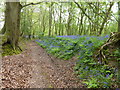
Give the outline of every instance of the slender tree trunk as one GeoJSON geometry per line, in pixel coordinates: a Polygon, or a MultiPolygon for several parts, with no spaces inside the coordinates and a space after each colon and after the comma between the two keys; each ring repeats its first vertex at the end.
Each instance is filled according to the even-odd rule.
{"type": "Polygon", "coordinates": [[[53,34],[57,35],[57,25],[55,19],[55,14],[54,16],[54,27],[55,33],[53,34]]]}
{"type": "Polygon", "coordinates": [[[52,23],[52,7],[53,3],[51,1],[51,5],[49,7],[49,37],[51,35],[51,31],[52,23]]]}
{"type": "Polygon", "coordinates": [[[118,2],[118,32],[120,32],[120,2],[118,2]]]}
{"type": "Polygon", "coordinates": [[[42,28],[43,26],[42,30],[43,28],[42,32],[45,33],[45,13],[42,20],[43,25],[42,28]]]}
{"type": "Polygon", "coordinates": [[[69,16],[68,15],[67,27],[67,35],[71,35],[71,24],[70,26],[72,19],[72,11],[71,13],[72,7],[72,2],[70,2],[70,6],[68,10],[69,16]]]}
{"type": "Polygon", "coordinates": [[[62,24],[61,26],[62,22],[61,23],[62,17],[61,15],[62,11],[62,2],[60,6],[60,10],[59,21],[59,35],[61,35],[61,29],[62,27],[61,28],[62,24]]]}
{"type": "MultiPolygon", "coordinates": [[[[118,3],[118,32],[120,32],[120,0],[118,3]]],[[[120,89],[120,61],[118,59],[118,86],[120,89]]],[[[120,46],[119,48],[119,53],[120,51],[120,46]]]]}
{"type": "Polygon", "coordinates": [[[81,12],[81,17],[79,27],[79,35],[81,35],[83,30],[83,18],[84,16],[81,12]]]}
{"type": "Polygon", "coordinates": [[[110,2],[110,6],[107,12],[106,11],[106,15],[105,18],[104,18],[100,28],[99,35],[101,35],[104,28],[104,26],[107,21],[109,15],[112,7],[114,5],[113,1],[111,4],[110,2]]]}

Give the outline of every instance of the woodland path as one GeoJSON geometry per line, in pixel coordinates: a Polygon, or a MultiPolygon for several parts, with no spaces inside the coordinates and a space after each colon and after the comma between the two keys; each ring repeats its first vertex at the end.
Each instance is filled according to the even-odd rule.
{"type": "Polygon", "coordinates": [[[2,88],[83,88],[84,85],[82,85],[80,80],[75,76],[73,71],[73,67],[75,64],[76,58],[74,57],[68,61],[69,60],[62,60],[54,57],[48,54],[47,53],[44,49],[37,45],[34,41],[31,41],[27,43],[27,47],[24,52],[21,53],[21,54],[10,56],[6,56],[2,58],[2,88]]]}

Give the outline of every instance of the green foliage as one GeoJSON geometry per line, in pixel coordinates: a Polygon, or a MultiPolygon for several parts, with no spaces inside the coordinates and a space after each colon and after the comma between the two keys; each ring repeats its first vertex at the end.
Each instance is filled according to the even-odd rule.
{"type": "MultiPolygon", "coordinates": [[[[109,88],[113,86],[113,85],[117,83],[117,81],[115,79],[118,76],[117,73],[116,69],[111,67],[108,65],[103,65],[102,63],[102,65],[95,61],[93,57],[92,58],[94,50],[100,46],[104,43],[104,40],[99,41],[99,40],[91,38],[91,39],[86,42],[85,41],[86,45],[79,45],[82,47],[78,57],[79,60],[76,63],[76,67],[75,65],[74,69],[79,78],[85,80],[85,82],[84,82],[87,86],[89,88],[109,88]],[[94,43],[94,44],[91,43],[95,42],[94,43]],[[114,77],[114,80],[113,79],[114,77]]],[[[115,56],[120,56],[120,54],[118,50],[117,50],[113,53],[115,53],[115,56]]]]}
{"type": "MultiPolygon", "coordinates": [[[[47,52],[52,54],[59,58],[61,58],[65,60],[69,59],[76,54],[78,54],[78,59],[74,68],[75,72],[78,76],[78,78],[82,79],[88,88],[109,88],[117,82],[115,78],[119,75],[117,75],[117,71],[116,69],[109,66],[110,65],[105,65],[101,64],[97,61],[94,60],[93,55],[94,51],[99,47],[106,41],[109,36],[102,37],[92,36],[78,36],[77,38],[72,36],[72,39],[69,35],[69,39],[68,36],[61,36],[59,37],[45,37],[41,40],[43,41],[36,40],[37,43],[41,46],[47,50],[47,52]]],[[[119,53],[118,51],[117,51],[114,52],[118,57],[119,53]]]]}
{"type": "Polygon", "coordinates": [[[56,37],[57,38],[43,38],[43,41],[37,41],[38,44],[44,48],[46,48],[47,52],[52,54],[59,58],[61,58],[65,60],[69,59],[73,56],[75,55],[76,51],[77,44],[76,46],[77,41],[75,41],[71,39],[72,40],[68,39],[64,39],[56,37]]]}
{"type": "Polygon", "coordinates": [[[7,41],[7,36],[5,35],[0,35],[0,38],[3,40],[0,41],[0,45],[1,45],[7,41]]]}
{"type": "Polygon", "coordinates": [[[21,50],[17,48],[18,49],[14,50],[13,49],[10,44],[7,44],[2,47],[3,53],[2,51],[2,56],[6,56],[11,55],[20,54],[21,52],[21,50]]]}
{"type": "MultiPolygon", "coordinates": [[[[21,29],[24,35],[39,35],[40,32],[44,32],[44,36],[49,34],[48,33],[50,32],[50,36],[61,35],[90,35],[97,35],[103,25],[104,27],[102,31],[104,35],[107,34],[108,34],[112,31],[113,32],[117,31],[117,23],[115,19],[116,18],[117,18],[116,12],[111,12],[114,11],[110,9],[110,12],[108,13],[110,5],[110,3],[108,2],[100,2],[94,3],[96,2],[89,3],[85,2],[77,3],[82,7],[80,8],[73,2],[64,3],[56,2],[44,2],[38,5],[31,5],[23,8],[21,12],[21,29]],[[107,17],[107,20],[104,19],[107,17]],[[104,23],[104,25],[102,24],[100,23],[104,23]],[[51,26],[51,30],[49,29],[51,26]],[[113,18],[110,17],[115,17],[113,18]]],[[[22,2],[23,5],[27,4],[26,2],[22,2]]]]}
{"type": "Polygon", "coordinates": [[[112,79],[113,77],[113,71],[115,71],[109,68],[108,67],[110,66],[104,65],[103,66],[96,63],[93,61],[92,63],[92,60],[87,61],[86,59],[87,62],[85,62],[81,65],[80,63],[78,67],[78,65],[74,68],[77,73],[79,78],[84,80],[84,82],[87,86],[89,88],[110,88],[113,83],[112,79]]]}
{"type": "Polygon", "coordinates": [[[114,51],[113,54],[114,56],[119,57],[120,57],[120,50],[118,49],[114,51]]]}

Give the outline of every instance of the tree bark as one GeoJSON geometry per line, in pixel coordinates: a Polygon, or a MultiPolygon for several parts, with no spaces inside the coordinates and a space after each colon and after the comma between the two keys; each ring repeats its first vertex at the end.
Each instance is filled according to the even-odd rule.
{"type": "Polygon", "coordinates": [[[61,29],[62,27],[61,28],[62,24],[61,26],[62,22],[61,23],[62,19],[62,15],[61,17],[62,9],[62,2],[60,5],[60,9],[59,14],[60,12],[59,17],[59,35],[61,35],[61,29]]]}
{"type": "Polygon", "coordinates": [[[111,4],[110,2],[110,6],[107,12],[106,11],[106,15],[105,18],[104,18],[100,28],[99,35],[101,35],[104,28],[105,24],[106,23],[111,10],[113,5],[114,5],[113,1],[111,4]]]}
{"type": "Polygon", "coordinates": [[[6,6],[5,17],[5,24],[4,28],[7,29],[5,31],[7,32],[5,33],[7,37],[7,43],[11,44],[13,48],[13,49],[17,49],[15,48],[19,45],[18,44],[20,33],[20,13],[21,7],[20,2],[6,2],[6,6]]]}
{"type": "Polygon", "coordinates": [[[12,44],[11,45],[14,50],[18,47],[19,49],[18,44],[18,43],[20,35],[20,16],[21,10],[22,8],[27,6],[32,5],[40,4],[41,2],[36,3],[32,3],[22,6],[19,1],[20,0],[14,0],[14,2],[10,2],[10,0],[6,0],[6,4],[5,17],[5,23],[3,28],[2,31],[3,35],[5,32],[5,34],[7,38],[7,43],[6,41],[3,45],[6,43],[12,44]]]}
{"type": "Polygon", "coordinates": [[[49,7],[49,36],[51,36],[51,31],[52,27],[51,29],[52,25],[52,8],[53,4],[52,1],[49,7]]]}
{"type": "Polygon", "coordinates": [[[67,22],[67,35],[71,35],[71,28],[72,16],[72,11],[71,13],[72,9],[72,2],[70,2],[70,7],[68,9],[68,14],[69,14],[67,22]]]}
{"type": "Polygon", "coordinates": [[[120,2],[118,2],[118,32],[120,32],[120,2]]]}

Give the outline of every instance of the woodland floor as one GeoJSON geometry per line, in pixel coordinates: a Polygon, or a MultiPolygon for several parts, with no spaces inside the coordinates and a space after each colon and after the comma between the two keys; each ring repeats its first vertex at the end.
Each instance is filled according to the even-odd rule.
{"type": "Polygon", "coordinates": [[[74,74],[73,68],[75,64],[76,59],[74,56],[72,59],[68,60],[62,60],[54,57],[48,54],[47,53],[44,49],[39,46],[33,41],[29,41],[28,43],[27,41],[27,46],[25,50],[21,54],[10,56],[6,56],[2,58],[2,88],[83,88],[84,86],[81,82],[74,74]]]}

